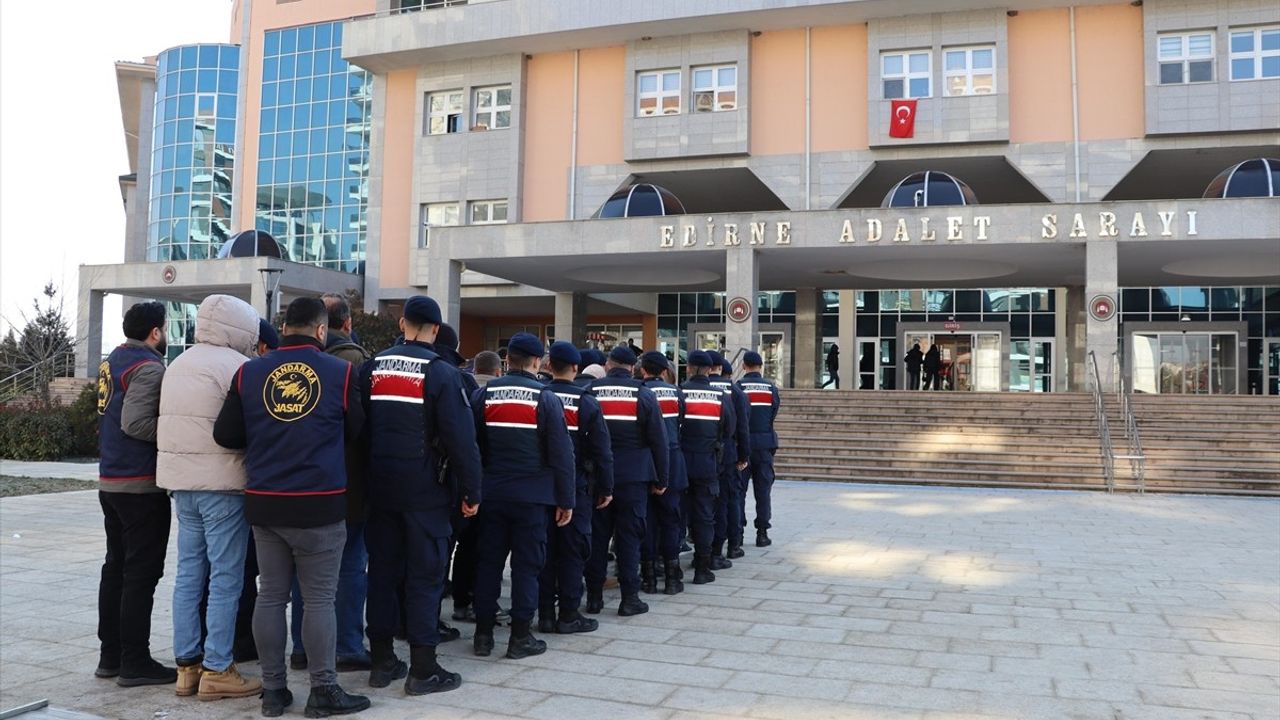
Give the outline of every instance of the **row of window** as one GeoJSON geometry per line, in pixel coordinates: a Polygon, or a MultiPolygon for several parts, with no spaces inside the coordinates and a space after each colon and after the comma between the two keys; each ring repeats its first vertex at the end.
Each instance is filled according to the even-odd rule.
{"type": "MultiPolygon", "coordinates": [[[[736,110],[738,106],[737,69],[735,64],[708,66],[694,66],[690,71],[692,83],[691,100],[693,111],[699,113],[736,110]]],[[[683,110],[682,71],[678,69],[661,69],[638,72],[636,81],[637,117],[680,114],[683,110]]]]}
{"type": "MultiPolygon", "coordinates": [[[[1214,82],[1216,74],[1215,32],[1211,31],[1160,34],[1158,38],[1159,85],[1214,82]]],[[[1240,81],[1280,77],[1280,26],[1231,29],[1229,33],[1229,77],[1231,81],[1240,81]]]]}
{"type": "MultiPolygon", "coordinates": [[[[511,125],[512,89],[510,85],[473,88],[472,94],[470,130],[485,130],[508,129],[511,125]]],[[[427,119],[427,134],[434,135],[455,133],[463,131],[464,103],[465,93],[461,88],[428,93],[426,97],[427,119]]]]}
{"type": "MultiPolygon", "coordinates": [[[[995,45],[949,48],[943,49],[944,67],[944,93],[947,97],[995,94],[996,90],[995,59],[995,45]]],[[[932,50],[886,52],[881,54],[881,76],[884,99],[927,98],[933,96],[932,50]]]]}
{"type": "MultiPolygon", "coordinates": [[[[419,247],[429,247],[429,231],[431,227],[462,225],[461,204],[456,202],[422,204],[420,208],[419,217],[419,247]]],[[[503,224],[508,222],[508,199],[492,199],[471,201],[467,202],[467,225],[503,224]]]]}

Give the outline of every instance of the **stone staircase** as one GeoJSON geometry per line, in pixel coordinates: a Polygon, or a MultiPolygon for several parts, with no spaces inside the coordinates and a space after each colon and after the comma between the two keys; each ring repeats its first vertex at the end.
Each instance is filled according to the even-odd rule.
{"type": "MultiPolygon", "coordinates": [[[[984,393],[786,390],[777,424],[781,447],[776,459],[779,479],[1037,488],[1106,489],[1092,396],[1081,393],[984,393]]],[[[1146,457],[1146,486],[1148,491],[1280,495],[1280,398],[1253,396],[1135,396],[1134,404],[1146,457]]],[[[1117,401],[1110,395],[1106,398],[1116,454],[1128,452],[1117,401]]],[[[1118,487],[1133,483],[1129,461],[1117,460],[1114,467],[1118,487]]]]}

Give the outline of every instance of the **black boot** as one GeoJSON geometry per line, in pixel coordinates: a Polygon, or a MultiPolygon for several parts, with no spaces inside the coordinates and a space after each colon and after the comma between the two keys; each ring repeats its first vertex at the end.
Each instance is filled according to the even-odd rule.
{"type": "Polygon", "coordinates": [[[624,594],[618,610],[619,616],[630,616],[647,613],[649,609],[648,605],[639,599],[638,594],[624,594]]]}
{"type": "Polygon", "coordinates": [[[554,606],[548,607],[541,607],[538,612],[538,624],[539,632],[546,634],[555,633],[557,624],[556,621],[556,610],[554,606]]]}
{"type": "Polygon", "coordinates": [[[493,620],[483,621],[477,621],[476,631],[473,640],[473,647],[475,655],[485,657],[490,655],[494,647],[493,629],[494,625],[493,620]]]}
{"type": "Polygon", "coordinates": [[[772,542],[767,533],[767,529],[758,529],[755,543],[757,547],[766,547],[770,546],[772,542]]]}
{"type": "Polygon", "coordinates": [[[286,688],[280,689],[264,689],[261,697],[262,701],[261,710],[261,714],[265,717],[280,717],[284,712],[293,702],[293,694],[286,688]]]}
{"type": "Polygon", "coordinates": [[[705,584],[715,581],[715,576],[710,569],[710,556],[707,554],[695,554],[694,563],[694,577],[692,581],[695,584],[705,584]]]}
{"type": "Polygon", "coordinates": [[[407,695],[422,695],[453,690],[460,686],[461,678],[459,674],[449,672],[441,667],[437,661],[436,648],[431,646],[415,646],[411,648],[411,666],[404,688],[407,695]]]}
{"type": "Polygon", "coordinates": [[[506,657],[510,659],[519,659],[544,653],[547,647],[545,642],[534,637],[530,631],[530,621],[513,621],[506,657]]]}
{"type": "Polygon", "coordinates": [[[337,715],[345,715],[359,712],[369,708],[371,704],[369,699],[364,696],[349,694],[336,684],[313,687],[303,714],[308,718],[321,718],[337,715]]]}
{"type": "Polygon", "coordinates": [[[657,592],[656,566],[656,562],[651,560],[642,560],[640,564],[641,582],[641,591],[647,594],[653,594],[657,592]]]}
{"type": "Polygon", "coordinates": [[[408,666],[395,655],[392,639],[371,640],[371,665],[369,679],[369,686],[376,688],[383,688],[389,686],[391,682],[405,677],[408,671],[408,666]]]}
{"type": "Polygon", "coordinates": [[[664,594],[671,595],[678,594],[684,590],[682,579],[683,574],[680,566],[679,559],[666,561],[664,566],[665,574],[665,581],[664,594]]]}
{"type": "Polygon", "coordinates": [[[727,569],[732,567],[732,563],[723,556],[723,543],[718,543],[713,546],[710,561],[710,570],[720,570],[727,569]]]}
{"type": "Polygon", "coordinates": [[[737,559],[745,556],[745,551],[743,550],[741,541],[739,541],[735,544],[730,544],[727,555],[727,559],[737,559]]]}
{"type": "Polygon", "coordinates": [[[603,588],[588,588],[587,590],[587,598],[585,612],[589,614],[597,614],[602,612],[604,606],[603,597],[603,588]]]}
{"type": "Polygon", "coordinates": [[[147,662],[137,667],[122,665],[117,678],[117,685],[121,687],[132,687],[152,685],[175,684],[177,679],[177,670],[166,666],[148,657],[147,662]]]}
{"type": "Polygon", "coordinates": [[[439,642],[442,643],[454,641],[461,638],[461,632],[457,628],[453,627],[442,621],[438,621],[438,628],[439,642]]]}
{"type": "Polygon", "coordinates": [[[556,624],[555,631],[560,634],[570,634],[591,632],[597,630],[599,625],[597,620],[584,617],[575,610],[566,612],[562,611],[556,624]]]}

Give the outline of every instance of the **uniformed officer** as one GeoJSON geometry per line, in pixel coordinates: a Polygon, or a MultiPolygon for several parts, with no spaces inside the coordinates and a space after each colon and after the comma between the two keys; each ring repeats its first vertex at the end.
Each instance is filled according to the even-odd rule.
{"type": "Polygon", "coordinates": [[[579,611],[583,592],[584,567],[591,550],[592,516],[593,507],[605,508],[611,503],[613,492],[613,461],[608,428],[596,398],[573,381],[582,358],[580,353],[571,343],[560,341],[552,344],[549,351],[549,365],[554,378],[548,386],[563,403],[566,425],[573,440],[575,463],[575,505],[571,522],[563,527],[548,527],[547,561],[539,580],[539,631],[546,633],[556,632],[563,634],[595,631],[599,625],[595,619],[583,617],[579,611]]]}
{"type": "Polygon", "coordinates": [[[632,376],[632,368],[638,359],[628,347],[620,345],[613,348],[606,363],[606,376],[592,383],[591,388],[599,402],[609,429],[615,467],[614,499],[610,506],[593,515],[593,546],[586,573],[588,601],[586,611],[594,614],[603,610],[603,588],[607,567],[607,556],[610,538],[614,539],[618,578],[622,593],[618,614],[626,617],[647,612],[649,606],[639,599],[640,585],[639,564],[641,543],[644,536],[649,493],[663,494],[669,483],[668,443],[661,412],[653,392],[632,376]]]}
{"type": "Polygon", "coordinates": [[[545,350],[539,338],[524,332],[513,335],[507,346],[508,373],[477,391],[471,402],[483,464],[483,491],[487,502],[480,518],[479,553],[475,594],[476,630],[473,651],[482,657],[490,654],[494,644],[493,633],[504,566],[511,554],[511,632],[506,657],[517,659],[546,652],[546,644],[531,634],[531,623],[538,604],[538,578],[546,559],[548,511],[554,506],[554,523],[561,528],[571,523],[575,501],[574,455],[561,401],[534,376],[545,350]]]}
{"type": "Polygon", "coordinates": [[[771,491],[774,480],[774,458],[778,445],[774,424],[780,405],[780,395],[775,384],[762,376],[763,360],[759,353],[752,351],[742,356],[745,373],[738,383],[750,401],[749,429],[751,440],[750,464],[744,476],[749,478],[755,499],[756,513],[755,525],[757,532],[756,547],[766,547],[772,544],[767,532],[771,525],[771,491]]]}
{"type": "Polygon", "coordinates": [[[707,352],[696,350],[688,354],[687,364],[689,376],[681,388],[685,406],[684,422],[681,426],[681,446],[687,470],[691,533],[694,543],[694,584],[703,584],[715,581],[715,576],[710,570],[717,497],[720,493],[720,456],[723,452],[724,440],[731,434],[732,409],[730,400],[722,390],[711,385],[707,374],[714,364],[707,352]]]}
{"type": "Polygon", "coordinates": [[[460,686],[460,675],[444,670],[437,662],[436,648],[440,641],[439,611],[446,573],[453,512],[457,502],[463,516],[475,516],[480,500],[480,459],[463,379],[455,366],[432,348],[442,323],[440,308],[432,298],[418,295],[407,300],[400,323],[405,341],[378,354],[364,365],[360,385],[368,419],[370,516],[365,530],[369,555],[368,631],[373,665],[369,681],[372,687],[384,687],[407,674],[405,694],[416,695],[452,690],[460,686]],[[405,628],[410,647],[410,668],[396,656],[392,644],[401,619],[398,589],[403,583],[405,628]],[[461,491],[456,494],[440,475],[444,461],[448,462],[448,474],[461,491]]]}
{"type": "Polygon", "coordinates": [[[581,372],[588,367],[594,365],[599,365],[603,366],[607,360],[603,353],[600,350],[592,348],[584,348],[580,350],[580,361],[577,375],[575,376],[574,381],[582,387],[588,387],[597,377],[581,372]]]}
{"type": "Polygon", "coordinates": [[[670,480],[667,492],[660,495],[650,495],[645,542],[641,552],[641,588],[644,593],[657,593],[658,575],[664,575],[664,594],[672,595],[683,591],[682,574],[679,562],[679,548],[684,526],[681,509],[688,482],[684,460],[680,445],[680,429],[684,413],[683,397],[679,388],[664,381],[663,376],[670,368],[668,359],[661,352],[649,351],[641,356],[640,363],[644,378],[643,384],[655,394],[661,411],[667,436],[670,480]]]}
{"type": "Polygon", "coordinates": [[[745,396],[732,381],[732,367],[718,352],[709,351],[713,365],[708,376],[712,385],[729,395],[734,419],[731,432],[725,439],[724,454],[721,461],[721,493],[717,500],[715,532],[713,546],[712,569],[726,569],[732,566],[731,560],[742,556],[742,524],[739,500],[740,492],[740,473],[747,465],[749,458],[750,442],[747,425],[749,406],[745,396]],[[726,540],[729,545],[728,559],[722,554],[726,540]]]}

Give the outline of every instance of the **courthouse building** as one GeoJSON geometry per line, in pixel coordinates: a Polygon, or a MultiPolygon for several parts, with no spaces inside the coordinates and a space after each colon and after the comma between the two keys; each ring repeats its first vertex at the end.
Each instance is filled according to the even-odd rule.
{"type": "Polygon", "coordinates": [[[667,352],[680,366],[692,348],[760,349],[772,375],[786,386],[813,387],[827,380],[826,356],[837,345],[842,388],[903,388],[903,355],[915,344],[939,347],[949,390],[1084,391],[1088,353],[1096,356],[1105,386],[1123,371],[1141,393],[1280,393],[1280,38],[1280,7],[1268,0],[1082,2],[1069,7],[1049,0],[910,2],[899,0],[416,0],[236,0],[227,43],[171,48],[143,61],[116,64],[130,166],[120,183],[127,214],[124,264],[82,267],[80,278],[81,369],[97,366],[105,293],[170,301],[173,353],[191,341],[192,305],[210,292],[236,293],[264,311],[303,293],[359,291],[367,311],[394,312],[415,292],[436,296],[461,334],[464,355],[500,347],[517,331],[604,345],[626,341],[667,352]]]}

